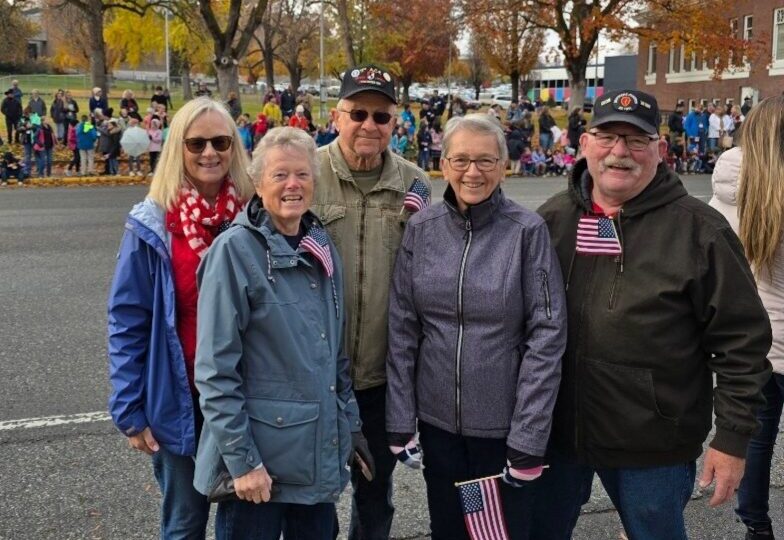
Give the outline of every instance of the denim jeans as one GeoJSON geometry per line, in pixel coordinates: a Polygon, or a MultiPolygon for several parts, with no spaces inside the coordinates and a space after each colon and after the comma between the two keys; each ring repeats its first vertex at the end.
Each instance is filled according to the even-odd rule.
{"type": "Polygon", "coordinates": [[[282,503],[265,503],[257,504],[245,501],[226,501],[218,504],[215,527],[216,531],[216,540],[279,540],[285,520],[287,530],[286,538],[295,538],[299,540],[333,540],[333,534],[335,507],[334,503],[321,503],[313,505],[282,503]]]}
{"type": "Polygon", "coordinates": [[[356,468],[352,466],[352,483],[353,489],[352,512],[348,536],[349,540],[387,540],[390,535],[394,511],[392,500],[392,476],[396,462],[394,455],[390,452],[387,439],[385,410],[386,398],[386,384],[368,389],[354,391],[363,425],[362,430],[375,463],[376,474],[373,481],[368,482],[356,468]]]}
{"type": "Polygon", "coordinates": [[[719,146],[719,140],[720,139],[711,137],[707,139],[707,149],[710,150],[717,150],[719,146]]]}
{"type": "Polygon", "coordinates": [[[540,145],[543,151],[545,151],[552,148],[553,144],[553,137],[552,133],[541,133],[539,136],[540,145]]]}
{"type": "Polygon", "coordinates": [[[195,490],[193,486],[194,468],[195,463],[192,457],[176,455],[161,447],[152,457],[154,473],[162,493],[160,534],[162,540],[204,540],[210,507],[206,497],[195,490]]]}
{"type": "MultiPolygon", "coordinates": [[[[458,491],[454,483],[500,474],[506,463],[506,440],[463,436],[450,433],[420,421],[420,440],[423,452],[425,478],[432,540],[469,540],[458,491]]],[[[518,488],[512,487],[499,480],[498,484],[506,524],[510,540],[528,540],[535,484],[531,481],[518,488]]]]}
{"type": "Polygon", "coordinates": [[[32,176],[32,171],[33,149],[33,145],[26,143],[23,145],[24,153],[24,159],[25,169],[30,176],[32,176]]]}
{"type": "Polygon", "coordinates": [[[36,164],[37,172],[39,177],[51,176],[52,164],[52,149],[50,148],[35,152],[36,164]]]}
{"type": "Polygon", "coordinates": [[[696,465],[694,461],[672,466],[638,468],[598,469],[555,458],[550,461],[550,466],[537,481],[531,540],[570,540],[582,506],[589,500],[594,473],[598,474],[601,482],[619,514],[628,537],[634,540],[687,540],[683,511],[690,498],[695,481],[696,465]]]}
{"type": "Polygon", "coordinates": [[[428,171],[430,170],[430,149],[420,149],[418,156],[418,166],[422,169],[428,171]]]}
{"type": "Polygon", "coordinates": [[[745,472],[737,493],[738,497],[738,506],[735,511],[745,525],[758,529],[765,529],[771,526],[771,519],[769,515],[769,500],[770,472],[774,447],[778,433],[778,428],[784,402],[784,375],[775,372],[762,390],[766,401],[765,406],[757,413],[757,418],[761,423],[761,429],[751,440],[747,449],[745,472]]]}

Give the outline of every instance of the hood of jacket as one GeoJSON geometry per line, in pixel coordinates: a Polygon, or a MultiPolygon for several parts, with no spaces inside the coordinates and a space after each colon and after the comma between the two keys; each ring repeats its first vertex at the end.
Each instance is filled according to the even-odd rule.
{"type": "MultiPolygon", "coordinates": [[[[623,215],[629,217],[646,213],[687,195],[686,190],[677,174],[670,170],[666,163],[662,162],[658,166],[654,178],[643,191],[623,204],[623,215]]],[[[587,167],[587,161],[584,157],[576,163],[570,176],[569,193],[573,201],[582,209],[587,212],[592,211],[592,203],[591,194],[593,182],[587,167]]]]}
{"type": "Polygon", "coordinates": [[[739,230],[739,219],[737,213],[737,197],[738,183],[742,158],[742,152],[738,146],[722,153],[716,163],[711,179],[713,196],[709,204],[723,214],[737,234],[739,230]]]}

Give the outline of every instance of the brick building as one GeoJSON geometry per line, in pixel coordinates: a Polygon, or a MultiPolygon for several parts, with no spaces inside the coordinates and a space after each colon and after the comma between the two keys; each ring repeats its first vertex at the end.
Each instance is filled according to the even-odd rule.
{"type": "Polygon", "coordinates": [[[735,68],[722,74],[721,80],[714,80],[711,63],[700,55],[686,53],[682,47],[659,51],[655,43],[640,39],[637,72],[637,88],[655,95],[662,109],[671,111],[677,102],[682,101],[690,106],[700,102],[728,103],[741,104],[744,97],[750,96],[754,102],[784,92],[784,0],[738,0],[731,12],[717,15],[717,25],[723,20],[730,24],[737,35],[747,39],[762,39],[765,43],[765,52],[753,63],[738,61],[735,68]]]}

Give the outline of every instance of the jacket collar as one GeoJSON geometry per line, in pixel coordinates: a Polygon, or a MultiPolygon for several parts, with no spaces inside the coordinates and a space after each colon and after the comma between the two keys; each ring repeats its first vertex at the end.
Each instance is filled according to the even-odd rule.
{"type": "Polygon", "coordinates": [[[152,199],[148,197],[145,200],[135,205],[129,214],[129,217],[126,223],[126,228],[130,229],[148,244],[152,246],[162,255],[169,257],[171,237],[165,226],[165,211],[152,199]]]}
{"type": "Polygon", "coordinates": [[[490,196],[482,202],[468,207],[465,213],[460,212],[452,186],[448,185],[445,191],[443,198],[445,206],[449,209],[451,218],[461,227],[475,230],[482,227],[492,220],[498,210],[506,200],[499,184],[490,196]]]}
{"type": "MultiPolygon", "coordinates": [[[[382,153],[383,166],[379,180],[377,184],[372,191],[383,189],[405,193],[406,188],[403,171],[399,170],[399,165],[394,159],[391,151],[387,146],[382,153]]],[[[329,158],[330,167],[340,180],[354,183],[353,177],[340,148],[339,136],[333,142],[328,145],[327,150],[329,158]]]]}
{"type": "MultiPolygon", "coordinates": [[[[293,249],[275,227],[268,212],[264,209],[262,201],[258,195],[254,195],[246,206],[244,211],[237,214],[233,224],[240,225],[257,232],[263,236],[268,247],[270,257],[278,262],[275,266],[287,267],[295,266],[298,261],[308,264],[306,260],[298,256],[297,250],[293,249]]],[[[309,210],[302,216],[302,222],[306,231],[313,225],[323,226],[314,213],[309,210]]]]}
{"type": "MultiPolygon", "coordinates": [[[[657,168],[654,178],[646,188],[638,195],[623,205],[623,215],[628,216],[640,215],[670,203],[688,194],[677,174],[670,170],[666,163],[662,162],[657,168]]],[[[572,199],[582,210],[587,212],[592,210],[592,203],[591,194],[593,182],[587,167],[587,161],[584,157],[575,164],[570,179],[569,192],[572,199]]]]}

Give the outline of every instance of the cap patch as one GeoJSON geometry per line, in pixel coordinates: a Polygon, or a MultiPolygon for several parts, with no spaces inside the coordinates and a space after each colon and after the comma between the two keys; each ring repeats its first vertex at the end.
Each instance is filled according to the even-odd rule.
{"type": "Polygon", "coordinates": [[[631,112],[637,109],[639,105],[638,98],[634,95],[630,93],[622,93],[617,95],[613,101],[613,109],[623,112],[631,112]]]}
{"type": "Polygon", "coordinates": [[[372,67],[364,67],[352,70],[350,74],[356,85],[366,85],[381,86],[390,82],[392,77],[387,73],[377,68],[370,66],[372,67]]]}

